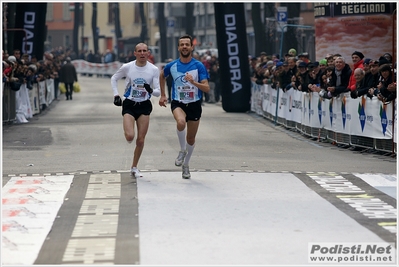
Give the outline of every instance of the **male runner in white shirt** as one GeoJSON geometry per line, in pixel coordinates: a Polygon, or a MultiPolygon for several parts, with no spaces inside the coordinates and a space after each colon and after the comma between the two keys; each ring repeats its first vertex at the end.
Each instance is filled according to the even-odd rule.
{"type": "Polygon", "coordinates": [[[160,95],[159,76],[159,68],[148,61],[149,52],[147,44],[141,43],[136,45],[134,53],[136,60],[130,62],[122,65],[120,69],[111,77],[111,84],[114,96],[114,104],[117,106],[122,106],[123,126],[125,138],[130,144],[133,140],[135,135],[135,123],[137,126],[137,131],[136,146],[134,151],[133,160],[131,167],[131,173],[135,178],[142,177],[142,175],[137,167],[141,155],[143,150],[145,138],[149,127],[150,114],[152,111],[152,104],[150,99],[152,95],[157,97],[160,95]],[[125,98],[123,101],[119,95],[117,85],[117,81],[125,77],[126,88],[123,95],[125,98]]]}

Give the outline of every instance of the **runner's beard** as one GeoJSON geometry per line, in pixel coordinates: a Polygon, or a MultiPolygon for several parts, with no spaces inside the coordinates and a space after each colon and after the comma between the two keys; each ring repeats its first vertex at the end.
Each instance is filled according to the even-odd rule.
{"type": "Polygon", "coordinates": [[[192,52],[187,51],[181,51],[180,54],[182,57],[186,58],[190,57],[191,53],[192,52]],[[186,54],[184,54],[184,52],[188,53],[186,54]]]}

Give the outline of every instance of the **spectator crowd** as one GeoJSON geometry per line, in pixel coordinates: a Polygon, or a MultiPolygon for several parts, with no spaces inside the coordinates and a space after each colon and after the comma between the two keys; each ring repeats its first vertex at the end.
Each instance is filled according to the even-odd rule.
{"type": "MultiPolygon", "coordinates": [[[[270,84],[272,88],[280,88],[284,91],[291,90],[298,90],[304,92],[318,92],[323,99],[329,99],[338,96],[342,93],[349,92],[352,99],[365,95],[370,98],[376,97],[381,101],[388,103],[396,98],[396,61],[393,65],[393,59],[391,54],[382,52],[380,57],[374,59],[368,58],[362,52],[354,51],[351,56],[352,68],[348,64],[346,58],[340,54],[328,54],[318,61],[311,61],[307,52],[297,55],[296,50],[292,48],[282,58],[277,54],[267,55],[264,51],[257,57],[249,56],[249,65],[252,81],[259,85],[270,84]]],[[[62,80],[60,73],[61,67],[65,64],[68,57],[74,59],[84,59],[90,62],[104,63],[116,61],[116,55],[108,49],[102,54],[89,52],[82,52],[77,57],[72,50],[58,47],[44,53],[42,60],[33,55],[21,54],[20,49],[15,49],[11,55],[3,50],[3,83],[12,83],[17,89],[19,84],[26,84],[28,89],[32,89],[32,84],[48,79],[54,79],[55,92],[57,92],[59,84],[62,80]]],[[[221,101],[221,96],[218,58],[208,51],[201,55],[194,51],[193,57],[202,62],[209,73],[210,92],[205,94],[204,101],[208,103],[215,103],[221,101]]],[[[125,63],[135,59],[131,50],[126,56],[120,54],[119,61],[125,63]]],[[[150,55],[149,60],[155,63],[150,55]]]]}
{"type": "Polygon", "coordinates": [[[370,98],[377,97],[381,102],[388,103],[396,98],[396,61],[393,65],[393,59],[391,54],[382,52],[380,57],[374,59],[366,57],[362,52],[354,51],[351,56],[352,64],[352,69],[342,54],[328,54],[323,58],[318,61],[310,61],[309,54],[305,52],[298,55],[295,49],[290,49],[282,60],[277,53],[269,56],[263,51],[258,58],[249,56],[249,64],[252,81],[259,85],[266,84],[270,84],[272,88],[280,88],[285,92],[288,90],[298,90],[304,92],[317,92],[324,99],[330,99],[338,96],[343,93],[350,92],[350,97],[355,98],[365,95],[370,98]]]}

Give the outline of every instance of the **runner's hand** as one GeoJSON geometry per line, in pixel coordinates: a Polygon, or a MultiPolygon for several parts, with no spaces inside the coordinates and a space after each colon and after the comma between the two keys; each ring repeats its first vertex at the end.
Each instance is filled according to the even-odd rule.
{"type": "Polygon", "coordinates": [[[144,86],[146,90],[149,94],[152,94],[153,93],[153,89],[151,88],[149,84],[145,83],[144,82],[144,86]]]}
{"type": "Polygon", "coordinates": [[[115,96],[114,97],[114,102],[113,100],[114,105],[118,106],[122,106],[122,101],[119,95],[115,96]]]}

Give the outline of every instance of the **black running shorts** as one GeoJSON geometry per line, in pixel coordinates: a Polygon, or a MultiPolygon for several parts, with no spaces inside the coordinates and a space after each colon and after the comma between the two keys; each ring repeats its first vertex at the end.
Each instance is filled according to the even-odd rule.
{"type": "Polygon", "coordinates": [[[137,102],[127,99],[126,98],[123,102],[122,107],[122,116],[127,113],[128,114],[132,115],[136,120],[141,116],[139,115],[150,115],[153,109],[152,104],[150,100],[143,101],[141,102],[137,102]]]}
{"type": "Polygon", "coordinates": [[[186,104],[183,103],[175,100],[172,100],[171,105],[171,111],[173,112],[175,108],[181,108],[186,114],[186,122],[190,120],[193,121],[198,121],[201,117],[202,113],[202,109],[201,100],[200,100],[186,104]]]}

